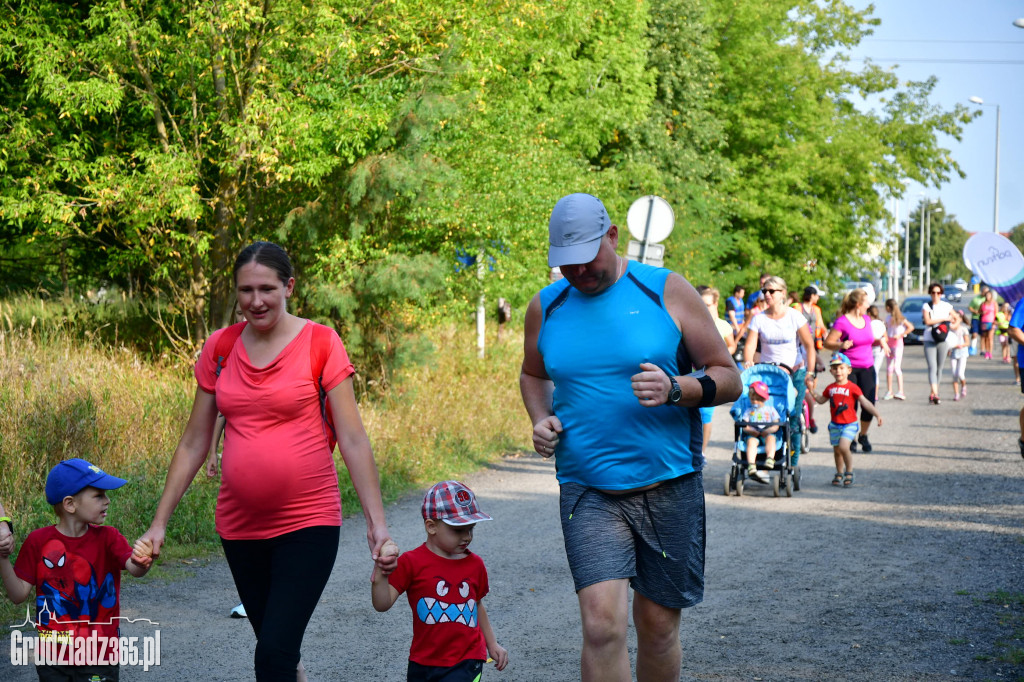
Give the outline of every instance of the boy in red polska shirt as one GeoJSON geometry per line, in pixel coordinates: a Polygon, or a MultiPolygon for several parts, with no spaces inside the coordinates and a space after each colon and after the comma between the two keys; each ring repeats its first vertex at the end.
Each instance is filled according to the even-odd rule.
{"type": "Polygon", "coordinates": [[[829,428],[830,441],[834,450],[836,473],[832,481],[833,486],[851,487],[854,480],[851,444],[859,432],[859,422],[856,412],[856,404],[860,404],[862,410],[876,418],[878,426],[882,427],[882,417],[875,407],[866,399],[858,386],[848,380],[851,370],[850,361],[844,353],[838,352],[832,356],[829,369],[836,381],[827,386],[820,395],[812,393],[814,399],[819,405],[829,401],[831,417],[829,428]]]}

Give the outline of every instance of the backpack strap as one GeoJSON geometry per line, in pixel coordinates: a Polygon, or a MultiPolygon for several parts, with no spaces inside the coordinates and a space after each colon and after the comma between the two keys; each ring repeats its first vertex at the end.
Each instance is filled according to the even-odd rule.
{"type": "Polygon", "coordinates": [[[223,329],[219,337],[215,346],[216,374],[218,378],[225,363],[247,322],[243,321],[232,325],[223,329]]]}
{"type": "Polygon", "coordinates": [[[327,432],[329,448],[332,452],[338,439],[334,426],[333,417],[328,408],[328,397],[323,385],[323,374],[327,359],[330,353],[333,330],[327,326],[313,323],[310,355],[311,371],[312,375],[316,380],[321,411],[321,416],[327,432]]]}

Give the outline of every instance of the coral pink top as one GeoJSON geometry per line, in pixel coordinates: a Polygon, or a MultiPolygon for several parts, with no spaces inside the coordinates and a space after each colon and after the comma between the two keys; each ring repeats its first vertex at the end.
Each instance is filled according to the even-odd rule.
{"type": "MultiPolygon", "coordinates": [[[[217,408],[226,418],[221,484],[216,509],[216,530],[223,539],[265,539],[310,526],[341,525],[341,504],[333,453],[329,451],[319,404],[317,381],[311,368],[312,321],[308,323],[271,363],[260,369],[252,365],[241,338],[236,342],[217,378],[215,350],[221,329],[210,336],[194,369],[199,388],[216,396],[217,408]]],[[[323,371],[323,387],[329,391],[355,372],[337,333],[331,335],[331,347],[323,371]]]]}

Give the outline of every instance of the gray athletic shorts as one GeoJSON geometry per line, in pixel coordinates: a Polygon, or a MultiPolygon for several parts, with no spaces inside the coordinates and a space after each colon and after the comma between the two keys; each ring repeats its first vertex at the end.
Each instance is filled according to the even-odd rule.
{"type": "Polygon", "coordinates": [[[562,483],[560,491],[560,514],[566,551],[576,591],[602,581],[628,579],[632,588],[652,601],[668,608],[686,608],[700,603],[703,598],[706,530],[702,473],[695,472],[664,482],[656,488],[643,492],[615,495],[574,483],[562,483]]]}

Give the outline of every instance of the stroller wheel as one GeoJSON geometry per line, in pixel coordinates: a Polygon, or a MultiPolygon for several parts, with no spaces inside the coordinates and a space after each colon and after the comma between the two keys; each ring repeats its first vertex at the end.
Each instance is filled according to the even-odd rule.
{"type": "Polygon", "coordinates": [[[778,476],[772,476],[771,478],[773,494],[774,497],[780,497],[780,480],[782,477],[782,473],[778,476]]]}
{"type": "Polygon", "coordinates": [[[735,484],[735,488],[737,496],[743,496],[744,484],[742,477],[737,477],[735,484]]]}
{"type": "Polygon", "coordinates": [[[785,492],[787,497],[792,497],[794,490],[794,476],[791,474],[785,474],[786,481],[785,482],[785,492]]]}
{"type": "Polygon", "coordinates": [[[733,475],[732,470],[726,474],[725,478],[724,487],[724,493],[727,497],[731,494],[732,486],[732,479],[733,475]]]}

